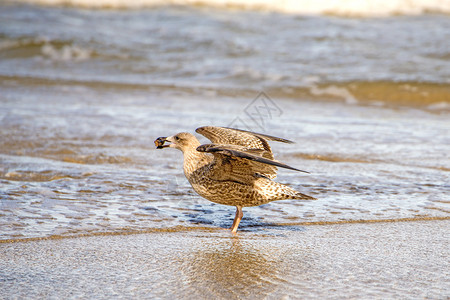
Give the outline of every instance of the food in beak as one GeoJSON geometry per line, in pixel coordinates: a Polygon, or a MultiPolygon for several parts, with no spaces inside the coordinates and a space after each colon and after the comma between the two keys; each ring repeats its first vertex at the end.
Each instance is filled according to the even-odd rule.
{"type": "Polygon", "coordinates": [[[166,137],[158,137],[154,142],[156,146],[157,149],[161,149],[165,147],[169,147],[169,145],[164,145],[164,144],[167,140],[166,141],[166,137]]]}

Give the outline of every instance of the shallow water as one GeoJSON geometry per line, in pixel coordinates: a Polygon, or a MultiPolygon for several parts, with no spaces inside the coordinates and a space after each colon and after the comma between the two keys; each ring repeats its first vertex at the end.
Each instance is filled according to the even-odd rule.
{"type": "Polygon", "coordinates": [[[309,175],[281,169],[277,180],[320,199],[313,202],[281,201],[246,209],[240,229],[258,231],[281,223],[286,226],[309,222],[449,217],[450,167],[449,77],[449,19],[446,15],[393,16],[385,18],[347,18],[327,16],[305,16],[197,7],[161,7],[138,10],[88,10],[75,7],[49,7],[1,3],[0,16],[0,239],[11,239],[151,229],[155,228],[228,227],[234,215],[234,208],[211,203],[194,194],[183,174],[181,153],[171,149],[155,150],[153,139],[205,125],[233,126],[292,139],[295,145],[272,144],[276,158],[298,168],[310,171],[309,175]]]}
{"type": "MultiPolygon", "coordinates": [[[[103,231],[115,231],[180,226],[229,226],[234,213],[233,208],[210,203],[193,192],[182,174],[182,153],[172,149],[156,150],[152,142],[154,138],[184,130],[193,131],[196,125],[211,124],[227,125],[243,113],[239,111],[245,100],[226,99],[231,111],[221,111],[222,99],[212,102],[207,99],[171,98],[163,104],[146,96],[141,101],[137,95],[130,99],[127,93],[116,93],[102,100],[103,96],[96,94],[96,104],[83,103],[78,100],[76,105],[70,104],[73,93],[69,92],[64,101],[59,102],[51,97],[60,98],[54,95],[38,101],[5,101],[1,111],[4,115],[1,129],[2,139],[6,140],[1,155],[2,238],[14,238],[74,234],[103,231]],[[201,112],[188,106],[204,107],[201,112]],[[183,107],[183,111],[175,113],[175,107],[183,107]]],[[[448,146],[448,116],[412,110],[400,111],[329,103],[299,102],[278,100],[277,105],[283,109],[283,115],[266,123],[268,133],[290,138],[298,143],[293,145],[273,145],[279,160],[311,172],[304,174],[280,169],[278,180],[320,199],[313,202],[281,201],[255,208],[248,208],[240,229],[250,229],[255,225],[266,224],[364,219],[382,219],[445,216],[449,214],[449,163],[446,150],[448,146]]],[[[87,91],[83,93],[87,98],[91,98],[87,91]]]]}

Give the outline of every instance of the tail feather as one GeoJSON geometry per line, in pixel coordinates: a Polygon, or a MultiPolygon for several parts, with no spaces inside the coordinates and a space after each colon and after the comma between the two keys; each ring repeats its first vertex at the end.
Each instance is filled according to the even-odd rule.
{"type": "Polygon", "coordinates": [[[308,200],[317,200],[317,198],[311,196],[298,192],[293,196],[294,197],[289,199],[293,199],[308,200]]]}
{"type": "Polygon", "coordinates": [[[266,195],[271,201],[287,199],[311,200],[318,200],[311,196],[301,193],[290,187],[277,182],[273,181],[269,179],[265,179],[261,187],[266,195]]]}
{"type": "Polygon", "coordinates": [[[282,197],[286,197],[287,198],[282,198],[279,200],[284,199],[290,199],[309,200],[317,200],[317,199],[313,197],[302,193],[295,190],[294,189],[284,185],[280,184],[279,185],[283,186],[283,195],[279,195],[282,197]]]}

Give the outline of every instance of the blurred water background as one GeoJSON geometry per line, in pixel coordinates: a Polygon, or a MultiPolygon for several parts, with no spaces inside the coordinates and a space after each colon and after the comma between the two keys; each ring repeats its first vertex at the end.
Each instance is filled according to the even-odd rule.
{"type": "Polygon", "coordinates": [[[183,174],[181,153],[172,149],[155,150],[153,139],[205,125],[232,126],[292,139],[295,145],[272,145],[277,159],[310,172],[309,176],[281,169],[277,180],[318,198],[316,202],[281,201],[245,210],[241,230],[263,230],[259,225],[278,227],[308,223],[437,218],[450,218],[450,117],[450,1],[281,1],[139,1],[32,0],[28,1],[1,1],[0,6],[0,240],[143,230],[182,230],[209,227],[229,227],[234,215],[234,208],[210,203],[193,192],[183,174]]]}

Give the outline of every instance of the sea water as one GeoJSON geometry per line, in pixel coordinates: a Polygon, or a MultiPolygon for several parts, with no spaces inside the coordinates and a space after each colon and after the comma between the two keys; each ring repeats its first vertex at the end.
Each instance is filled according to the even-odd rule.
{"type": "Polygon", "coordinates": [[[171,149],[156,150],[152,140],[206,125],[231,126],[291,139],[295,144],[272,143],[275,158],[311,174],[281,169],[276,180],[319,199],[308,202],[285,200],[245,210],[240,230],[263,230],[270,227],[320,223],[411,219],[448,218],[450,210],[450,31],[449,4],[445,1],[396,1],[397,5],[378,5],[356,6],[347,0],[338,8],[330,4],[281,5],[267,1],[239,5],[231,1],[226,3],[177,1],[177,5],[163,5],[157,1],[79,1],[8,1],[0,3],[0,239],[13,239],[148,230],[176,230],[230,227],[235,208],[212,203],[196,195],[183,175],[181,152],[171,149]]]}

